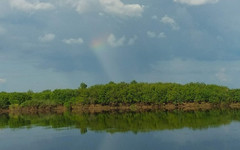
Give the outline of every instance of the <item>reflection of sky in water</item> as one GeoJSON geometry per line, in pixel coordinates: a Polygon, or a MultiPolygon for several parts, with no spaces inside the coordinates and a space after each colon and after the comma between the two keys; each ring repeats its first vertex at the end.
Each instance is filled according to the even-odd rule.
{"type": "Polygon", "coordinates": [[[6,129],[0,130],[0,149],[3,150],[68,150],[66,149],[72,150],[95,150],[134,150],[132,149],[141,150],[188,150],[209,150],[207,149],[216,150],[223,150],[238,149],[239,145],[240,133],[240,129],[239,127],[240,123],[236,122],[232,122],[230,125],[222,126],[218,128],[209,128],[205,130],[193,130],[186,128],[181,129],[177,130],[168,130],[144,133],[135,134],[131,132],[123,133],[118,133],[112,134],[104,132],[95,132],[89,131],[85,134],[82,135],[78,129],[68,129],[64,130],[48,129],[40,127],[35,127],[31,129],[6,129]]]}

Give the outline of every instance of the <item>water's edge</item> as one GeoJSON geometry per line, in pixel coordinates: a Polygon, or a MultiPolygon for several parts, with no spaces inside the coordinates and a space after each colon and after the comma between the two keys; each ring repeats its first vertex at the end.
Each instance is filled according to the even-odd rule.
{"type": "Polygon", "coordinates": [[[62,113],[67,111],[74,112],[80,112],[78,113],[85,112],[94,113],[101,112],[122,111],[134,111],[139,112],[143,111],[156,110],[166,110],[170,111],[175,110],[190,111],[201,110],[222,109],[240,109],[240,103],[221,104],[205,103],[191,103],[171,104],[149,104],[137,103],[135,104],[113,104],[109,105],[93,104],[88,104],[82,105],[84,104],[75,105],[68,107],[68,108],[61,105],[60,105],[53,107],[49,106],[41,107],[12,107],[8,109],[0,109],[0,113],[6,113],[17,112],[28,113],[43,112],[41,113],[47,112],[62,113]]]}

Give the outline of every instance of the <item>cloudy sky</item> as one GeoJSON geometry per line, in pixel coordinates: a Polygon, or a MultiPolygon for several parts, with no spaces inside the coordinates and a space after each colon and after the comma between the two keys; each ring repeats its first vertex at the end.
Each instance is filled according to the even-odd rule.
{"type": "Polygon", "coordinates": [[[77,88],[82,81],[89,85],[105,83],[112,81],[118,82],[123,81],[128,82],[132,80],[147,82],[175,82],[179,83],[198,82],[223,85],[232,88],[240,88],[240,33],[239,0],[195,0],[0,0],[0,91],[26,91],[30,89],[37,91],[60,88],[77,88]]]}

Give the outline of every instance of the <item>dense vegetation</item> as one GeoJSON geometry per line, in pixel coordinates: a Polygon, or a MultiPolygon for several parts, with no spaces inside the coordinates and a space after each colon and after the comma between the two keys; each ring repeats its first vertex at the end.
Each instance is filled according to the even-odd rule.
{"type": "Polygon", "coordinates": [[[158,130],[170,130],[184,128],[186,127],[194,129],[200,129],[219,126],[229,124],[233,121],[240,121],[240,110],[219,110],[203,111],[187,112],[177,111],[167,112],[163,111],[151,112],[133,113],[135,112],[121,113],[110,113],[88,114],[73,114],[69,113],[59,114],[50,114],[20,115],[4,114],[0,115],[0,128],[13,128],[42,126],[49,126],[53,128],[74,127],[80,129],[81,133],[85,133],[89,130],[96,131],[105,131],[113,133],[116,132],[126,132],[131,131],[135,133],[140,132],[144,132],[158,130]]]}
{"type": "Polygon", "coordinates": [[[79,89],[57,89],[52,91],[50,90],[45,90],[41,92],[35,92],[30,91],[22,93],[18,92],[11,93],[1,92],[0,95],[0,108],[23,107],[40,107],[51,106],[64,105],[68,107],[75,104],[101,104],[105,105],[112,104],[132,104],[136,103],[155,104],[172,103],[174,104],[188,102],[198,102],[221,103],[225,103],[240,102],[240,89],[230,89],[226,87],[222,86],[213,85],[209,85],[202,83],[190,83],[185,85],[173,83],[137,83],[135,80],[130,83],[123,82],[119,83],[109,82],[108,84],[100,85],[96,85],[89,87],[84,83],[81,83],[79,89]]]}

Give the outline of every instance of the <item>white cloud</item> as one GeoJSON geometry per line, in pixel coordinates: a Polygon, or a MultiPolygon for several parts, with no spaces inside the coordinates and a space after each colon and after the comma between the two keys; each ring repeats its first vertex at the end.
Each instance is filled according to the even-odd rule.
{"type": "Polygon", "coordinates": [[[0,78],[0,84],[4,83],[8,80],[5,79],[0,78]]]}
{"type": "Polygon", "coordinates": [[[219,81],[223,82],[227,82],[228,80],[226,73],[226,68],[220,68],[220,69],[215,75],[219,81]]]}
{"type": "Polygon", "coordinates": [[[64,39],[63,42],[67,44],[82,44],[84,42],[82,38],[76,38],[78,39],[71,38],[69,39],[64,39]]]}
{"type": "Polygon", "coordinates": [[[125,4],[120,0],[99,0],[99,1],[103,8],[105,12],[115,15],[124,16],[132,17],[136,17],[141,16],[144,10],[143,6],[142,6],[138,4],[125,4]]]}
{"type": "Polygon", "coordinates": [[[71,6],[75,8],[77,12],[81,14],[89,11],[93,8],[95,8],[93,7],[97,8],[93,5],[96,4],[96,0],[95,1],[91,0],[67,0],[67,2],[66,0],[67,4],[73,5],[71,6]]]}
{"type": "Polygon", "coordinates": [[[170,25],[173,30],[178,30],[179,28],[179,27],[173,18],[170,17],[166,15],[165,16],[161,18],[161,21],[162,23],[170,25]]]}
{"type": "Polygon", "coordinates": [[[174,2],[175,2],[191,5],[201,5],[209,3],[216,3],[220,0],[174,0],[174,2]]]}
{"type": "Polygon", "coordinates": [[[76,11],[80,13],[83,13],[87,11],[90,7],[89,3],[85,1],[78,1],[76,4],[76,11]]]}
{"type": "Polygon", "coordinates": [[[116,47],[123,46],[125,41],[125,37],[124,36],[118,39],[117,40],[114,34],[110,34],[107,39],[108,44],[113,47],[116,47]]]}
{"type": "Polygon", "coordinates": [[[49,42],[55,39],[55,34],[49,33],[47,34],[43,35],[45,36],[40,36],[39,39],[41,42],[49,42]]]}
{"type": "Polygon", "coordinates": [[[135,34],[134,36],[129,39],[128,44],[129,45],[133,45],[138,38],[135,34]]]}
{"type": "Polygon", "coordinates": [[[37,10],[44,10],[53,9],[54,7],[51,3],[41,2],[40,2],[37,0],[35,0],[33,3],[32,1],[30,2],[26,0],[9,0],[10,4],[11,7],[16,9],[24,11],[29,12],[37,10]]]}
{"type": "Polygon", "coordinates": [[[150,38],[155,38],[156,37],[156,33],[151,31],[147,31],[147,36],[150,38]]]}
{"type": "Polygon", "coordinates": [[[159,34],[156,33],[151,31],[147,31],[147,36],[150,38],[165,38],[166,36],[164,32],[160,32],[159,34]]]}
{"type": "Polygon", "coordinates": [[[164,32],[160,32],[162,33],[159,33],[158,38],[165,38],[166,36],[164,32]]]}
{"type": "Polygon", "coordinates": [[[158,20],[158,17],[155,15],[154,14],[151,18],[154,20],[158,20]]]}
{"type": "MultiPolygon", "coordinates": [[[[144,10],[144,6],[142,6],[138,4],[125,4],[120,0],[66,0],[66,3],[69,4],[76,9],[77,12],[81,14],[84,13],[94,11],[99,12],[103,12],[102,11],[112,15],[117,15],[123,17],[137,17],[141,16],[144,10]]],[[[104,13],[100,13],[102,14],[104,13]]]]}

